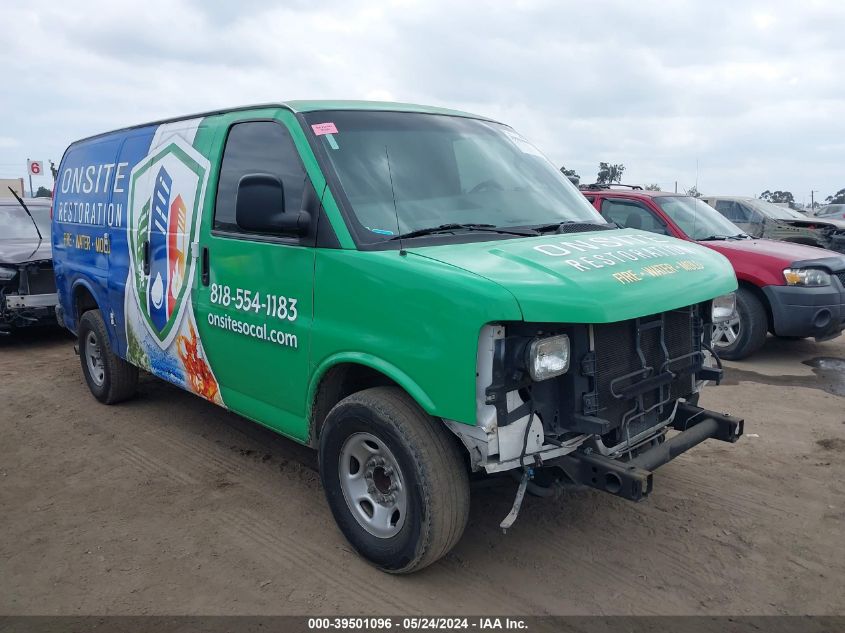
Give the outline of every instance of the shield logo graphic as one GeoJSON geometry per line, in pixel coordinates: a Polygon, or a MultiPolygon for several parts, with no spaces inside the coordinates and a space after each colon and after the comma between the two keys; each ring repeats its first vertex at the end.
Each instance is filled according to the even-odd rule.
{"type": "Polygon", "coordinates": [[[156,148],[133,169],[130,176],[128,202],[129,210],[129,250],[135,297],[147,329],[163,350],[169,346],[175,335],[190,293],[194,271],[191,243],[196,242],[208,171],[208,161],[179,137],[175,137],[156,148]],[[146,254],[148,267],[144,266],[146,254]]]}

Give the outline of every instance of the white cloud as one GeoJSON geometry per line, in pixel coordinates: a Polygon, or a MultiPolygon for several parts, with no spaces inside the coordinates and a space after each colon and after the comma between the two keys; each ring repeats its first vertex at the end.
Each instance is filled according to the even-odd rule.
{"type": "Polygon", "coordinates": [[[624,162],[629,180],[690,187],[697,175],[702,191],[756,194],[765,189],[790,189],[800,201],[812,187],[825,195],[845,186],[841,157],[845,126],[845,89],[840,78],[845,62],[845,43],[840,36],[845,17],[845,2],[733,2],[718,0],[708,3],[610,0],[602,5],[534,0],[483,5],[442,0],[287,2],[283,5],[247,0],[235,4],[180,0],[149,0],[143,3],[65,0],[61,3],[33,0],[25,5],[4,8],[5,21],[18,27],[5,32],[0,64],[15,69],[13,87],[5,87],[0,98],[0,176],[18,176],[27,156],[57,159],[73,139],[127,124],[232,105],[300,98],[347,98],[413,101],[475,111],[513,124],[555,160],[592,179],[599,161],[624,162]]]}

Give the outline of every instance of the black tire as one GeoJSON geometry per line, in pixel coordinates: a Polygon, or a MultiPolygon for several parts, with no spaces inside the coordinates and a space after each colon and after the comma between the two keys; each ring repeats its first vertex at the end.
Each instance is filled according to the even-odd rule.
{"type": "Polygon", "coordinates": [[[91,310],[83,313],[78,330],[78,341],[79,353],[83,374],[90,390],[96,399],[105,404],[114,404],[132,397],[136,392],[138,380],[138,369],[113,353],[110,347],[108,335],[100,310],[91,310]],[[102,371],[96,375],[91,372],[95,371],[89,364],[89,357],[99,351],[100,365],[95,366],[102,371]]]}
{"type": "MultiPolygon", "coordinates": [[[[320,436],[319,459],[321,479],[330,508],[339,527],[352,546],[369,562],[386,572],[400,574],[413,572],[432,564],[450,551],[459,540],[466,526],[469,509],[469,485],[467,469],[456,444],[443,424],[430,417],[403,391],[396,387],[376,387],[356,393],[339,402],[328,414],[320,436]],[[394,528],[399,532],[386,536],[377,536],[366,529],[354,513],[361,511],[346,500],[340,474],[348,463],[340,464],[346,446],[367,435],[384,444],[399,470],[399,482],[404,493],[404,512],[394,528]]],[[[371,466],[360,465],[364,479],[373,484],[374,476],[367,480],[371,466]]]]}
{"type": "Polygon", "coordinates": [[[737,292],[736,297],[739,320],[739,331],[733,344],[718,347],[714,345],[714,349],[720,358],[728,360],[741,360],[756,352],[764,345],[768,330],[768,319],[765,307],[753,292],[745,288],[740,288],[737,292]]]}

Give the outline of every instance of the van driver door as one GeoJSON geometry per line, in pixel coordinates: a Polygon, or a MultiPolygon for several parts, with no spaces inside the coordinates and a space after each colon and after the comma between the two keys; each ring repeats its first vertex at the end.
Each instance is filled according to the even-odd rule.
{"type": "Polygon", "coordinates": [[[315,253],[307,238],[275,231],[247,230],[238,224],[236,214],[239,186],[243,196],[243,182],[258,178],[279,185],[279,195],[283,195],[284,213],[298,214],[313,191],[288,128],[276,119],[244,119],[231,122],[226,132],[212,221],[203,223],[199,242],[200,272],[195,292],[196,317],[204,349],[214,373],[224,405],[238,413],[300,440],[307,439],[306,399],[312,316],[312,290],[315,253]]]}

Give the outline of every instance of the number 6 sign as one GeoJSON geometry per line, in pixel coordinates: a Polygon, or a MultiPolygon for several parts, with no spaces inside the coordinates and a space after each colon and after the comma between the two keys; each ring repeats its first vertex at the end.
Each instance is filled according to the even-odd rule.
{"type": "Polygon", "coordinates": [[[43,169],[43,161],[31,160],[27,159],[28,170],[29,174],[36,176],[42,175],[43,169]]]}

